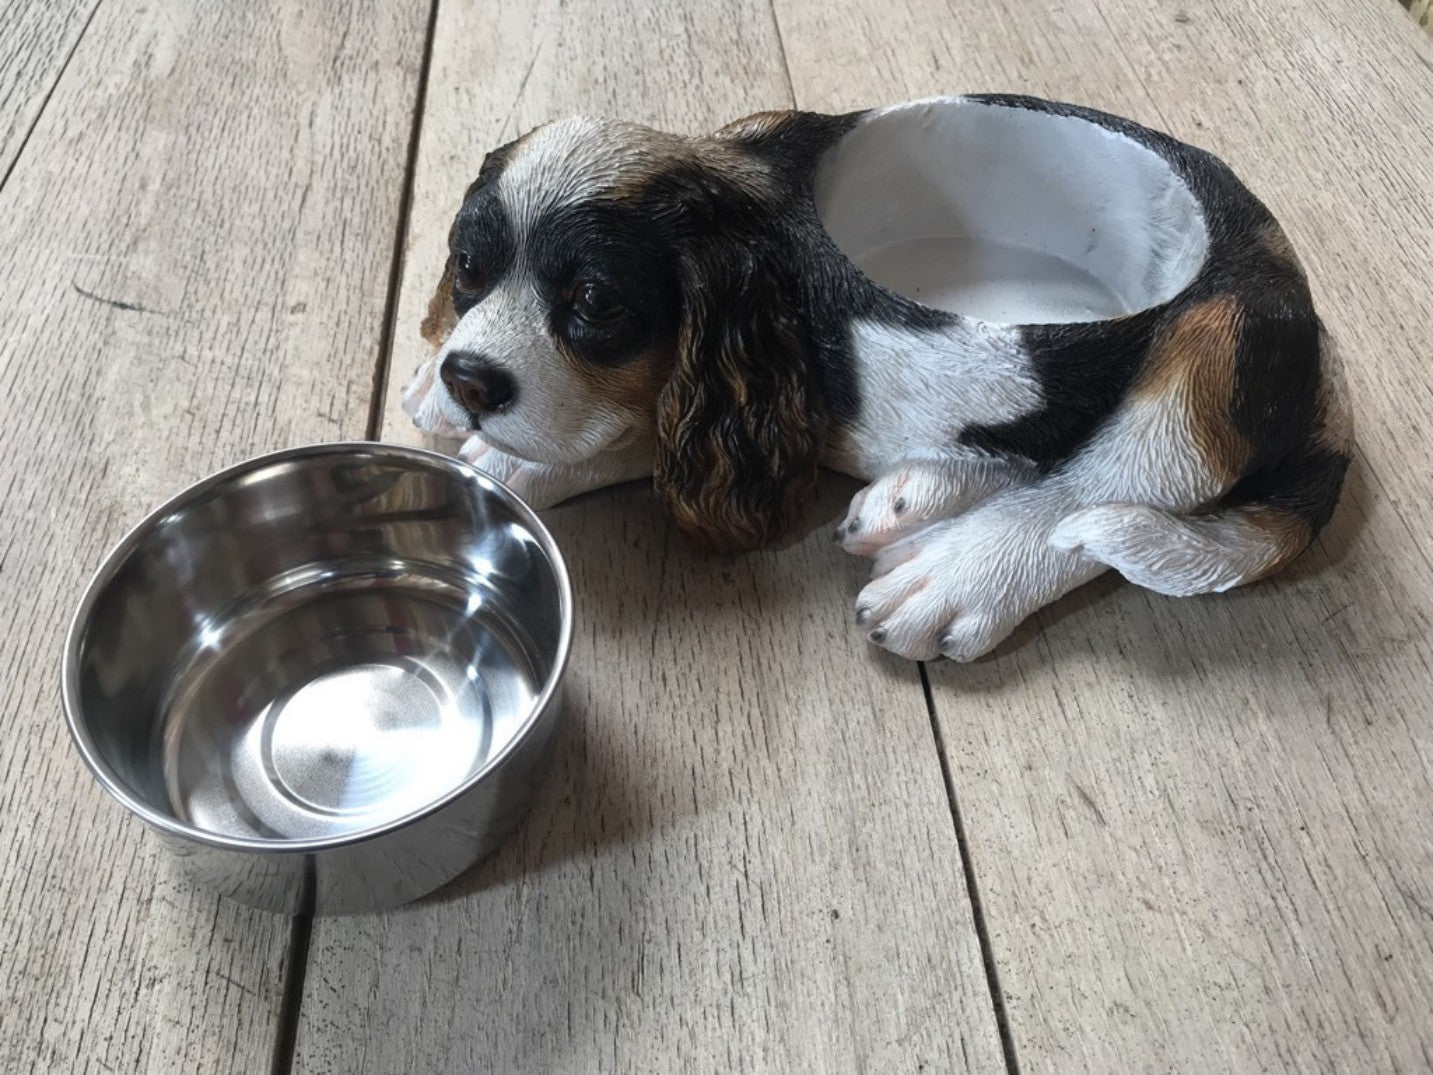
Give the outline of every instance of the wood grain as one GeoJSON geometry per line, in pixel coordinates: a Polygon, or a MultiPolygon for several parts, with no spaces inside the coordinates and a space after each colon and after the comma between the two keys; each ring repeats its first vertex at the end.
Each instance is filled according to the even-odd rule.
{"type": "Polygon", "coordinates": [[[1429,33],[1433,33],[1433,0],[1401,0],[1405,8],[1407,8],[1410,16],[1417,24],[1429,33]]]}
{"type": "Polygon", "coordinates": [[[0,25],[0,188],[8,174],[100,0],[7,0],[0,25]]]}
{"type": "Polygon", "coordinates": [[[1030,92],[1119,111],[1219,152],[1281,218],[1310,271],[1320,308],[1347,356],[1362,451],[1339,514],[1316,549],[1275,582],[1226,596],[1176,602],[1103,579],[1047,611],[992,658],[972,666],[932,665],[932,681],[1020,1063],[1025,1071],[1428,1070],[1433,1067],[1433,755],[1429,626],[1433,579],[1425,538],[1433,524],[1433,394],[1426,374],[1430,333],[1426,267],[1433,262],[1433,133],[1428,129],[1433,48],[1396,7],[1353,0],[1305,6],[1290,20],[1274,5],[1233,1],[1078,0],[1029,12],[991,0],[951,7],[933,0],[861,1],[839,12],[813,0],[776,0],[798,103],[822,111],[972,89],[1030,92]]]}
{"type": "MultiPolygon", "coordinates": [[[[871,658],[848,620],[857,568],[819,532],[788,550],[729,560],[705,560],[684,548],[648,491],[629,488],[594,495],[548,515],[573,567],[580,623],[572,667],[572,717],[551,779],[524,828],[495,858],[426,903],[379,917],[316,923],[295,1067],[304,1072],[901,1071],[1000,1070],[1000,1050],[926,706],[914,667],[871,658]]],[[[755,0],[533,5],[443,2],[423,130],[385,438],[413,439],[395,403],[403,379],[422,356],[417,327],[441,267],[448,222],[485,149],[553,115],[598,111],[695,131],[790,99],[769,9],[755,0]]],[[[839,483],[822,506],[833,517],[852,489],[839,483]]]]}
{"type": "Polygon", "coordinates": [[[343,10],[296,4],[131,7],[114,2],[99,9],[0,197],[0,475],[0,597],[8,630],[0,681],[7,729],[0,741],[0,905],[0,1071],[263,1071],[270,1065],[289,937],[288,921],[238,907],[187,886],[139,823],[101,792],[70,746],[58,700],[62,630],[89,573],[120,534],[158,500],[222,464],[298,442],[362,435],[379,345],[425,16],[411,5],[343,10]]]}

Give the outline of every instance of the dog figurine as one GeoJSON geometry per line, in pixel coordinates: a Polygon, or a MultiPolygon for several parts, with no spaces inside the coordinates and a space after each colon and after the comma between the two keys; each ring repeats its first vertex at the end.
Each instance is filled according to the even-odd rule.
{"type": "Polygon", "coordinates": [[[405,392],[404,409],[428,433],[467,438],[459,452],[541,508],[599,486],[650,476],[678,526],[706,546],[751,549],[779,537],[823,464],[866,481],[833,536],[853,553],[874,558],[873,578],[857,597],[854,618],[872,642],[907,658],[971,660],[990,651],[1031,613],[1109,568],[1163,595],[1222,591],[1269,576],[1302,551],[1331,517],[1350,458],[1352,432],[1337,355],[1315,312],[1304,272],[1273,216],[1216,157],[1127,120],[1079,107],[1012,95],[950,97],[836,116],[799,112],[758,113],[704,137],[681,137],[626,123],[578,118],[548,123],[487,155],[451,226],[447,261],[421,330],[436,351],[405,392]],[[1052,265],[1081,263],[1128,293],[1106,310],[1009,320],[940,307],[871,278],[846,251],[854,245],[956,227],[1010,236],[1012,246],[1047,244],[1052,265]]]}

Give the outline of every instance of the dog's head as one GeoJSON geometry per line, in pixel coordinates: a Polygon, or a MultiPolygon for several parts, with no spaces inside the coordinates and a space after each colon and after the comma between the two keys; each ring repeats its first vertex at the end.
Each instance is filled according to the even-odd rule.
{"type": "Polygon", "coordinates": [[[575,118],[549,124],[489,154],[451,226],[447,263],[422,328],[439,365],[428,412],[449,426],[475,430],[494,447],[527,460],[572,464],[639,440],[653,444],[656,486],[683,529],[710,546],[750,547],[766,543],[782,529],[796,495],[814,480],[819,451],[820,419],[804,319],[798,314],[788,253],[778,237],[780,208],[790,197],[781,179],[735,134],[689,140],[629,124],[575,118]]]}

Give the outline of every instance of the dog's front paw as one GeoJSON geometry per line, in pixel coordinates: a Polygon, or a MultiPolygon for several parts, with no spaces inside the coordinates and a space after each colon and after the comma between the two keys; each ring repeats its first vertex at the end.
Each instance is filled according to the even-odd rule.
{"type": "Polygon", "coordinates": [[[957,661],[971,661],[993,650],[1029,614],[1103,570],[1085,558],[1051,546],[1047,538],[1055,522],[1033,496],[1001,502],[1000,497],[956,519],[935,523],[886,547],[877,557],[873,578],[856,600],[856,620],[867,632],[870,641],[902,656],[921,660],[943,655],[957,661]]]}
{"type": "Polygon", "coordinates": [[[940,655],[963,661],[973,660],[996,646],[1030,612],[1028,601],[1004,587],[1005,569],[982,552],[962,546],[957,525],[937,523],[885,549],[876,563],[876,578],[862,590],[856,601],[856,623],[867,630],[868,640],[899,655],[916,660],[928,660],[940,655]]]}
{"type": "Polygon", "coordinates": [[[939,461],[911,461],[900,466],[863,488],[853,499],[844,518],[831,537],[854,555],[873,557],[894,542],[936,520],[952,518],[1017,477],[1015,469],[1006,463],[988,460],[962,459],[939,461]]]}

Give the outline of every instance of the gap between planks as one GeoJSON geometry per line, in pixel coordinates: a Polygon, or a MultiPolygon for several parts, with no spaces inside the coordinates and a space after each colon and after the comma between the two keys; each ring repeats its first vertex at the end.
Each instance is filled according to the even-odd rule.
{"type": "Polygon", "coordinates": [[[63,60],[55,72],[45,93],[39,107],[25,131],[8,166],[0,177],[0,191],[3,191],[23,156],[31,138],[46,111],[55,92],[66,72],[81,43],[84,39],[101,5],[102,0],[96,0],[63,60]]]}
{"type": "Polygon", "coordinates": [[[405,173],[393,243],[393,251],[383,318],[384,326],[382,341],[375,368],[365,437],[372,442],[379,438],[384,415],[384,407],[396,340],[398,312],[405,255],[411,216],[416,169],[427,96],[440,0],[431,0],[419,73],[405,166],[405,173]]]}
{"type": "Polygon", "coordinates": [[[921,684],[961,860],[974,929],[976,933],[1007,1074],[1019,1075],[1020,1069],[1014,1040],[1010,1028],[993,945],[989,932],[981,899],[971,850],[960,809],[947,747],[940,727],[926,661],[918,663],[921,684]]]}

